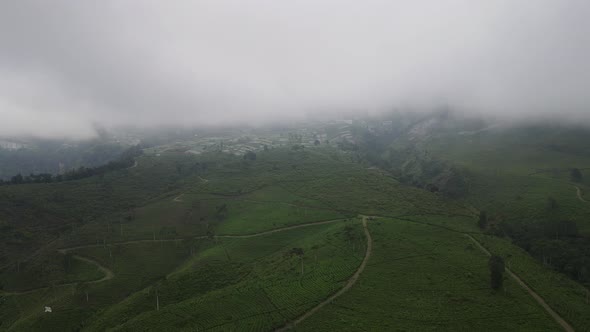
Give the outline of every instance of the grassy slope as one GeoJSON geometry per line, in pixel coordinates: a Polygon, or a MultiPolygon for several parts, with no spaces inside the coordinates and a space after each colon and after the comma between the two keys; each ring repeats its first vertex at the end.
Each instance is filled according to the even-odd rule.
{"type": "Polygon", "coordinates": [[[483,330],[554,331],[558,328],[547,314],[516,283],[509,279],[505,280],[505,290],[496,292],[487,287],[488,278],[487,258],[460,233],[442,230],[432,226],[404,221],[380,219],[369,224],[374,238],[373,256],[359,282],[351,291],[335,301],[296,329],[303,331],[330,330],[347,331],[370,330],[443,330],[447,331],[470,330],[483,330]]]}
{"type": "MultiPolygon", "coordinates": [[[[111,257],[108,248],[111,243],[139,239],[186,238],[211,231],[215,234],[247,234],[293,224],[319,220],[354,216],[359,213],[397,216],[441,227],[421,226],[425,230],[434,229],[426,238],[407,230],[426,249],[434,242],[440,242],[446,251],[466,260],[477,279],[457,274],[463,261],[459,260],[447,271],[441,262],[433,271],[445,276],[436,286],[447,287],[449,279],[460,277],[461,282],[487,289],[484,256],[477,258],[460,250],[458,242],[446,232],[449,227],[472,232],[474,223],[471,209],[433,194],[399,184],[393,179],[349,162],[346,155],[331,149],[316,149],[308,151],[277,150],[259,153],[257,161],[248,162],[222,155],[211,154],[195,157],[173,154],[160,157],[148,156],[127,176],[112,174],[112,186],[134,204],[113,211],[80,226],[60,239],[61,246],[106,243],[106,248],[81,249],[79,253],[92,257],[115,270],[116,279],[89,287],[90,302],[86,304],[84,287],[51,289],[52,298],[47,299],[45,290],[29,295],[4,297],[6,305],[0,304],[0,317],[11,317],[3,327],[11,326],[16,330],[34,330],[49,326],[62,331],[83,326],[93,331],[115,326],[123,329],[177,326],[182,327],[201,325],[225,330],[244,326],[254,330],[271,329],[293,318],[340,287],[358,264],[364,247],[361,234],[344,243],[338,224],[316,226],[249,239],[220,239],[218,243],[186,240],[180,243],[128,245],[111,257]],[[53,316],[44,315],[33,305],[21,305],[17,314],[11,304],[33,296],[45,296],[44,301],[57,307],[53,316]],[[317,265],[317,270],[305,270],[304,278],[300,277],[298,257],[285,257],[285,252],[294,247],[303,247],[305,252],[304,267],[317,265]],[[155,286],[161,296],[161,311],[154,312],[155,286]],[[228,206],[227,216],[218,219],[216,208],[224,203],[228,206]],[[260,313],[273,312],[266,321],[260,313]],[[159,174],[169,177],[166,181],[155,177],[159,174]],[[202,163],[209,166],[203,171],[202,163]],[[182,194],[179,201],[172,200],[182,194]]],[[[522,304],[532,301],[511,288],[509,294],[519,299],[514,305],[501,299],[490,308],[502,314],[501,305],[521,314],[538,313],[538,308],[522,304]]],[[[428,270],[433,261],[418,261],[412,264],[376,272],[366,283],[385,285],[379,273],[395,273],[401,267],[409,281],[417,277],[410,272],[417,267],[428,270]]],[[[424,295],[420,297],[428,310],[415,309],[417,317],[434,308],[447,320],[459,313],[440,309],[440,304],[447,296],[436,293],[437,305],[424,295]]],[[[390,229],[371,228],[377,240],[384,242],[382,257],[399,257],[395,245],[386,241],[390,229]]],[[[474,316],[488,314],[488,308],[480,303],[495,297],[483,291],[470,294],[479,305],[471,309],[474,316]]],[[[100,179],[88,179],[79,183],[94,197],[100,179]]],[[[540,327],[553,327],[543,317],[538,323],[540,327]]],[[[87,209],[102,209],[100,201],[87,209]]],[[[407,250],[425,251],[415,246],[407,250]]]]}
{"type": "Polygon", "coordinates": [[[50,298],[42,302],[43,306],[51,306],[54,312],[50,315],[41,312],[42,307],[38,302],[39,311],[27,319],[16,322],[12,330],[49,330],[62,331],[75,329],[80,326],[82,321],[87,319],[100,309],[118,302],[135,292],[144,288],[162,278],[185,260],[189,255],[190,251],[188,243],[171,243],[145,243],[129,245],[106,247],[94,247],[77,250],[73,253],[93,259],[112,270],[116,274],[114,279],[97,284],[79,285],[58,288],[51,290],[58,295],[54,298],[50,298]],[[86,302],[86,293],[88,293],[89,302],[86,302]]]}
{"type": "Polygon", "coordinates": [[[122,324],[119,328],[123,330],[160,330],[168,328],[182,329],[197,326],[204,329],[217,327],[221,330],[265,330],[275,327],[296,316],[340,287],[342,283],[354,270],[359,263],[358,254],[362,253],[360,224],[356,222],[352,233],[357,241],[349,241],[343,231],[347,223],[340,223],[272,234],[258,238],[242,239],[223,239],[221,244],[201,253],[187,269],[170,277],[159,288],[161,308],[159,312],[154,310],[154,291],[138,295],[121,306],[110,309],[103,318],[99,316],[97,325],[91,328],[99,330],[107,326],[122,324]],[[136,307],[147,307],[146,302],[152,307],[128,321],[118,317],[124,317],[136,307]],[[287,254],[292,247],[301,247],[305,253],[303,260],[303,276],[301,272],[301,259],[287,254]],[[212,270],[211,265],[215,267],[214,277],[225,279],[228,283],[211,280],[211,275],[202,272],[212,270]],[[210,289],[204,288],[202,284],[209,285],[210,289]]]}
{"type": "Polygon", "coordinates": [[[531,257],[523,250],[510,244],[506,239],[483,235],[476,235],[476,237],[487,249],[502,256],[507,258],[506,262],[508,267],[525,281],[527,285],[540,294],[551,307],[575,327],[577,331],[590,331],[590,305],[588,301],[589,294],[587,289],[561,274],[550,270],[544,267],[531,257]]]}
{"type": "MultiPolygon", "coordinates": [[[[575,185],[587,190],[587,183],[578,184],[570,182],[569,171],[572,167],[583,169],[590,166],[590,152],[584,144],[587,139],[587,134],[548,128],[542,129],[525,129],[521,128],[486,132],[464,136],[451,133],[446,133],[431,140],[426,144],[431,152],[439,157],[464,167],[470,174],[471,181],[468,202],[480,209],[487,210],[501,220],[524,222],[532,222],[549,218],[576,221],[581,233],[590,236],[590,222],[586,216],[590,215],[590,204],[584,204],[577,199],[575,185]],[[555,211],[547,212],[547,202],[549,197],[555,198],[560,208],[555,211]]],[[[586,172],[585,176],[590,177],[590,173],[586,172]]]]}
{"type": "Polygon", "coordinates": [[[22,269],[38,270],[38,265],[34,260],[45,254],[53,254],[56,245],[64,246],[90,243],[105,238],[102,233],[107,230],[106,224],[119,224],[129,211],[178,187],[180,180],[190,174],[178,174],[175,169],[175,164],[187,164],[194,161],[189,158],[172,154],[161,158],[147,156],[140,158],[140,165],[135,168],[109,173],[102,177],[98,176],[76,181],[48,184],[36,184],[0,187],[0,259],[0,268],[3,272],[16,270],[16,262],[20,262],[22,269]],[[43,248],[55,241],[53,248],[43,248]]]}

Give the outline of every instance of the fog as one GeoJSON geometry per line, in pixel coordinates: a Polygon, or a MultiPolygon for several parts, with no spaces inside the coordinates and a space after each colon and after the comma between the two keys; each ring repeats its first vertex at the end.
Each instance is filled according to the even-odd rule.
{"type": "Polygon", "coordinates": [[[0,135],[72,136],[76,137],[92,135],[94,125],[178,125],[259,124],[300,120],[312,115],[343,112],[376,113],[396,109],[428,110],[443,105],[462,112],[523,119],[557,118],[572,121],[590,121],[590,3],[586,0],[513,0],[351,1],[203,0],[199,1],[121,0],[83,1],[59,0],[5,0],[0,3],[0,135]]]}

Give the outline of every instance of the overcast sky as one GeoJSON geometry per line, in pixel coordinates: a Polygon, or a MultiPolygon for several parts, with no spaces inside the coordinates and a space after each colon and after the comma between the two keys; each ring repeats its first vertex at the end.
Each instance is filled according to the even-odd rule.
{"type": "Polygon", "coordinates": [[[398,107],[428,108],[444,105],[470,112],[516,116],[554,116],[590,119],[590,0],[498,0],[488,1],[458,0],[406,1],[238,0],[148,1],[105,0],[95,1],[55,0],[2,0],[0,4],[0,135],[24,134],[77,136],[92,133],[92,124],[191,125],[248,122],[253,123],[304,118],[308,114],[346,110],[377,112],[398,107]]]}

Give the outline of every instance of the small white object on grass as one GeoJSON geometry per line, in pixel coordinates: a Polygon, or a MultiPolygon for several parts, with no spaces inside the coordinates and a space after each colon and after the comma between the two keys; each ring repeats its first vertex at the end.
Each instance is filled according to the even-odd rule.
{"type": "Polygon", "coordinates": [[[52,312],[52,308],[47,306],[45,306],[45,312],[47,313],[51,313],[52,312]]]}

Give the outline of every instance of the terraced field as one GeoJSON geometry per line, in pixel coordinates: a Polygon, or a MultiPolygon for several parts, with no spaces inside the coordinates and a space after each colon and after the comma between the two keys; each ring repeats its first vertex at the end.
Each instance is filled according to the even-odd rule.
{"type": "MultiPolygon", "coordinates": [[[[360,263],[364,248],[360,221],[351,221],[306,227],[249,238],[221,238],[219,244],[193,258],[180,271],[173,274],[157,287],[161,296],[159,312],[153,306],[153,290],[138,294],[108,311],[105,317],[99,317],[96,321],[125,330],[157,330],[165,326],[180,328],[198,326],[202,329],[236,330],[267,330],[284,324],[340,288],[355,270],[360,263]],[[152,304],[152,310],[142,312],[130,320],[117,319],[130,311],[133,306],[144,307],[146,302],[152,304]],[[215,275],[223,275],[231,284],[202,280],[212,277],[199,272],[210,270],[211,265],[220,270],[215,275]],[[303,256],[293,253],[292,248],[302,248],[303,256]],[[202,284],[209,284],[211,288],[203,289],[202,284]]],[[[97,324],[96,329],[100,330],[107,325],[97,324]]]]}
{"type": "Polygon", "coordinates": [[[497,292],[490,290],[486,256],[459,232],[446,231],[432,226],[394,219],[381,219],[369,224],[374,240],[373,255],[359,281],[348,293],[337,299],[300,325],[298,331],[410,330],[483,330],[487,331],[516,330],[553,331],[561,329],[552,319],[520,286],[510,279],[505,279],[504,290],[497,292]]]}
{"type": "MultiPolygon", "coordinates": [[[[262,151],[254,163],[222,155],[180,156],[174,153],[143,157],[134,168],[122,170],[138,178],[124,183],[116,174],[83,182],[91,197],[101,197],[103,189],[131,195],[128,204],[75,225],[41,249],[30,259],[23,259],[23,271],[15,274],[15,265],[3,270],[0,276],[5,292],[0,295],[0,330],[23,331],[185,330],[262,331],[286,329],[324,331],[345,330],[483,330],[554,331],[560,328],[541,306],[512,279],[507,278],[501,291],[490,290],[487,258],[464,234],[469,233],[491,251],[503,256],[510,267],[577,331],[584,331],[590,317],[581,286],[540,264],[507,241],[484,235],[477,225],[479,211],[465,202],[402,184],[384,172],[375,172],[348,160],[347,155],[327,148],[310,151],[262,151]],[[153,193],[137,197],[130,194],[150,179],[141,173],[157,174],[176,173],[167,185],[159,183],[153,193]],[[34,266],[42,266],[53,273],[35,279],[34,266]],[[13,292],[36,284],[43,286],[25,294],[13,292]],[[365,219],[366,229],[359,215],[375,215],[365,219]],[[53,307],[50,314],[43,311],[44,305],[53,307]]],[[[556,188],[554,179],[542,179],[525,196],[521,211],[535,211],[545,198],[540,188],[556,188]]],[[[570,204],[583,205],[569,183],[568,198],[559,201],[575,219],[584,216],[570,204]]],[[[473,203],[488,196],[472,196],[473,203]]]]}

